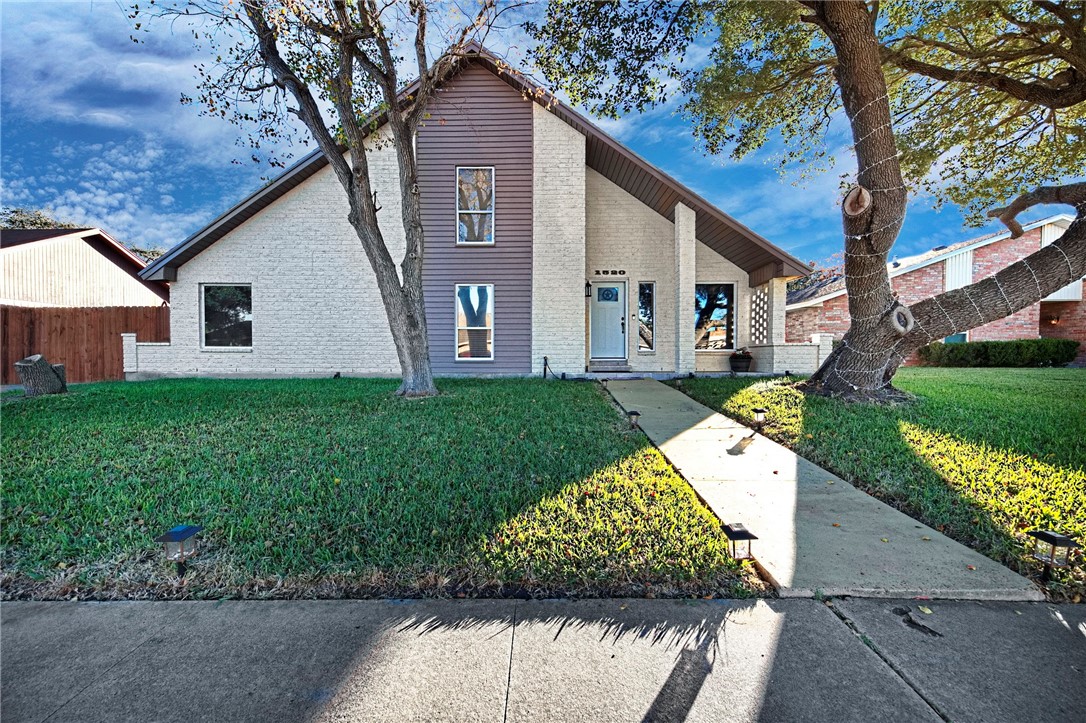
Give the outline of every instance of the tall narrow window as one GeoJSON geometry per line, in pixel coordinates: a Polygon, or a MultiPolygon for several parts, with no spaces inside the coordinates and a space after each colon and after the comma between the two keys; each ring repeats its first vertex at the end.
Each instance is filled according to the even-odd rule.
{"type": "Polygon", "coordinates": [[[494,243],[494,167],[457,167],[457,198],[458,230],[457,243],[465,245],[489,245],[494,243]]]}
{"type": "Polygon", "coordinates": [[[456,285],[456,360],[493,360],[493,285],[456,285]]]}
{"type": "Polygon", "coordinates": [[[232,285],[206,284],[202,286],[203,347],[245,348],[252,346],[252,291],[250,285],[232,285]]]}
{"type": "Polygon", "coordinates": [[[735,284],[729,283],[700,284],[695,284],[695,351],[717,351],[735,349],[735,284]]]}
{"type": "Polygon", "coordinates": [[[641,282],[638,286],[638,350],[644,352],[655,350],[654,336],[655,304],[655,284],[651,282],[641,282]]]}

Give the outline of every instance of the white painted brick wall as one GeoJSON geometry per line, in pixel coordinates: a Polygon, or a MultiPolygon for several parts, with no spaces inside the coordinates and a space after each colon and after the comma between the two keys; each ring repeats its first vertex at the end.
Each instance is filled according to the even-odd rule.
{"type": "MultiPolygon", "coordinates": [[[[171,290],[171,343],[167,345],[138,344],[138,375],[177,374],[181,375],[226,374],[264,375],[330,373],[399,375],[399,365],[375,279],[355,232],[346,219],[348,208],[345,193],[330,168],[326,167],[181,267],[171,290]],[[199,301],[201,283],[253,284],[253,349],[245,352],[201,349],[199,301]]],[[[371,177],[380,202],[379,222],[394,259],[401,260],[405,244],[398,187],[398,170],[393,147],[386,145],[370,152],[371,177]]]]}
{"type": "Polygon", "coordinates": [[[596,171],[588,168],[586,178],[586,253],[585,278],[599,283],[616,277],[595,275],[598,270],[625,270],[627,285],[628,330],[637,329],[637,291],[639,282],[656,282],[655,352],[638,352],[636,333],[627,333],[629,363],[634,372],[673,371],[675,364],[675,280],[674,225],[596,171]]]}
{"type": "Polygon", "coordinates": [[[548,357],[550,368],[557,373],[581,374],[584,370],[586,305],[584,295],[586,215],[585,190],[585,136],[537,104],[533,104],[533,150],[534,166],[533,189],[532,370],[537,374],[542,373],[544,356],[548,357]]]}
{"type": "Polygon", "coordinates": [[[832,350],[833,336],[828,334],[816,334],[811,337],[811,343],[788,343],[753,345],[749,347],[753,357],[751,371],[767,373],[775,373],[812,374],[832,350]]]}
{"type": "Polygon", "coordinates": [[[676,329],[675,366],[675,373],[686,374],[696,370],[696,353],[694,349],[695,335],[692,312],[695,296],[696,270],[699,247],[703,246],[696,241],[696,214],[692,209],[680,203],[674,208],[674,238],[677,304],[674,312],[676,329]]]}
{"type": "MultiPolygon", "coordinates": [[[[611,277],[593,276],[596,270],[606,269],[625,270],[628,283],[629,328],[637,328],[637,283],[644,281],[656,282],[656,351],[638,352],[636,334],[628,334],[629,364],[634,372],[674,372],[677,368],[677,334],[681,328],[689,336],[683,350],[690,370],[728,370],[727,354],[693,352],[693,282],[736,282],[739,297],[737,329],[740,344],[744,343],[749,327],[749,279],[746,273],[701,242],[693,243],[693,257],[687,264],[695,266],[687,290],[677,294],[677,275],[675,225],[591,168],[586,175],[587,202],[586,277],[595,281],[603,281],[611,277]],[[681,314],[688,318],[680,326],[681,314]]],[[[691,224],[694,220],[692,211],[686,208],[691,224]]]]}

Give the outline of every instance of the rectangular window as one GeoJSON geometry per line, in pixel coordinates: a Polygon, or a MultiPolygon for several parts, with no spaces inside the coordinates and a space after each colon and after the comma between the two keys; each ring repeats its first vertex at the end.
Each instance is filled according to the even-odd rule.
{"type": "Polygon", "coordinates": [[[965,343],[967,340],[967,332],[962,332],[955,334],[949,336],[944,339],[944,343],[950,344],[961,343],[965,343]]]}
{"type": "Polygon", "coordinates": [[[457,183],[458,245],[492,245],[494,241],[494,167],[456,167],[457,183]]]}
{"type": "Polygon", "coordinates": [[[736,320],[735,297],[735,283],[697,283],[695,287],[695,351],[718,351],[735,349],[735,326],[736,320]]]}
{"type": "Polygon", "coordinates": [[[458,285],[456,287],[456,360],[493,360],[493,285],[458,285]]]}
{"type": "Polygon", "coordinates": [[[640,282],[638,286],[638,350],[642,352],[654,351],[655,347],[654,338],[655,305],[655,284],[651,282],[640,282]]]}
{"type": "Polygon", "coordinates": [[[252,348],[252,294],[251,285],[230,285],[206,284],[201,286],[202,292],[203,346],[207,348],[252,348]]]}

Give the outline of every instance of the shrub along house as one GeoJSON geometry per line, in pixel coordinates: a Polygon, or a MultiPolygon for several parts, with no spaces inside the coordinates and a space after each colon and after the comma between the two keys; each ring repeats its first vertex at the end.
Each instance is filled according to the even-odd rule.
{"type": "MultiPolygon", "coordinates": [[[[425,238],[424,283],[432,363],[436,375],[540,375],[546,357],[554,374],[619,373],[681,374],[729,370],[730,351],[750,347],[756,371],[814,370],[829,344],[784,343],[785,281],[808,271],[801,263],[616,142],[565,105],[540,92],[521,76],[502,71],[483,50],[461,61],[431,102],[429,118],[416,136],[425,238]]],[[[347,217],[346,197],[322,155],[316,151],[157,260],[143,272],[144,278],[172,281],[173,312],[170,344],[145,344],[125,334],[126,371],[133,380],[164,375],[397,375],[399,366],[375,279],[347,217]]],[[[395,152],[379,127],[369,161],[383,232],[394,258],[402,257],[404,245],[395,152]]]]}
{"type": "MultiPolygon", "coordinates": [[[[1071,215],[1059,214],[1023,226],[1026,233],[1014,240],[1007,231],[936,248],[916,256],[894,261],[887,266],[893,288],[904,303],[910,304],[943,292],[974,283],[1021,259],[1059,238],[1074,219],[1071,215]]],[[[1075,364],[1086,364],[1086,302],[1083,297],[1086,280],[1080,280],[1007,317],[945,339],[946,344],[970,341],[1000,341],[1043,338],[1063,338],[1081,342],[1075,364]]],[[[842,338],[850,324],[847,297],[843,279],[836,278],[788,294],[786,340],[806,339],[812,334],[830,335],[835,339],[842,338]]],[[[918,360],[915,355],[907,361],[914,364],[918,360]]]]}

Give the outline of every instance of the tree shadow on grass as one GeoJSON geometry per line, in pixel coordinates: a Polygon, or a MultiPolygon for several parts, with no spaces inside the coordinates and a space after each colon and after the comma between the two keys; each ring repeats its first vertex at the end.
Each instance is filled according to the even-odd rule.
{"type": "Polygon", "coordinates": [[[393,396],[394,380],[174,380],[151,383],[100,385],[5,416],[5,471],[4,542],[18,575],[4,574],[7,596],[129,598],[239,595],[281,597],[609,594],[707,595],[732,593],[739,586],[717,522],[639,432],[633,432],[593,385],[522,380],[444,380],[440,398],[406,401],[393,396]],[[204,547],[182,587],[163,563],[151,538],[177,523],[202,524],[204,547]]]}

